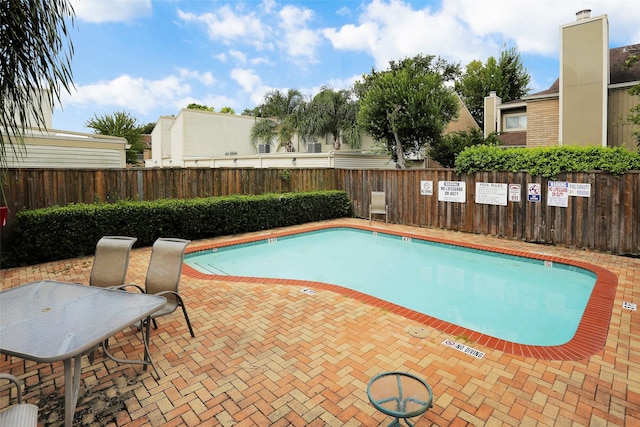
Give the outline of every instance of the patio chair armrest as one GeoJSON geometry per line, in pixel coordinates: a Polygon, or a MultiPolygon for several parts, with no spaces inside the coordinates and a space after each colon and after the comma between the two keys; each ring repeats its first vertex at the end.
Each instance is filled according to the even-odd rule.
{"type": "Polygon", "coordinates": [[[178,292],[174,291],[162,291],[155,294],[154,295],[158,296],[162,296],[170,294],[174,296],[179,304],[180,305],[184,306],[183,298],[181,296],[178,292]]]}
{"type": "Polygon", "coordinates": [[[0,373],[0,379],[5,379],[11,382],[16,386],[17,390],[17,400],[18,404],[22,404],[22,395],[21,384],[19,379],[13,375],[5,373],[0,373]]]}
{"type": "Polygon", "coordinates": [[[122,290],[126,290],[126,288],[131,287],[133,287],[140,291],[142,293],[146,293],[144,289],[140,286],[135,284],[124,284],[124,285],[109,287],[109,289],[122,290]]]}
{"type": "Polygon", "coordinates": [[[163,296],[169,294],[170,294],[174,295],[177,299],[182,300],[182,299],[179,293],[174,291],[162,291],[155,294],[153,295],[159,296],[163,296]]]}

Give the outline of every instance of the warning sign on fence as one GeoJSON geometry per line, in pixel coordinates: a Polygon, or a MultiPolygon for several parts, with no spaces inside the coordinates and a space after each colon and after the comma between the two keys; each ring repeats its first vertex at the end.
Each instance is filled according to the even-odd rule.
{"type": "Polygon", "coordinates": [[[547,202],[548,206],[568,207],[569,187],[569,182],[548,181],[548,187],[547,202]]]}

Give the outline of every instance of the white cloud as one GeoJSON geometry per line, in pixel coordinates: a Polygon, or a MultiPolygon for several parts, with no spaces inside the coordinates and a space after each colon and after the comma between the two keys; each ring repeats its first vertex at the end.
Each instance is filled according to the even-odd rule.
{"type": "Polygon", "coordinates": [[[229,5],[224,5],[215,12],[204,13],[199,15],[178,10],[178,17],[185,22],[193,22],[205,24],[210,39],[213,41],[221,41],[226,44],[239,43],[246,43],[261,49],[269,47],[264,41],[268,33],[267,29],[260,20],[253,12],[247,13],[241,10],[237,14],[229,5]]]}
{"type": "Polygon", "coordinates": [[[237,50],[230,50],[228,55],[234,58],[238,61],[243,64],[245,64],[247,61],[246,55],[244,53],[237,50]]]}
{"type": "Polygon", "coordinates": [[[351,15],[351,10],[346,6],[344,6],[342,7],[336,11],[336,14],[340,16],[347,16],[351,15]]]}
{"type": "Polygon", "coordinates": [[[468,25],[475,35],[481,37],[493,34],[500,34],[506,39],[515,41],[520,52],[554,57],[558,55],[560,26],[575,21],[577,12],[590,8],[592,17],[607,15],[610,25],[610,40],[614,46],[627,44],[640,41],[640,28],[637,23],[640,12],[640,2],[621,0],[592,0],[586,3],[582,0],[566,0],[559,2],[540,1],[523,3],[507,0],[492,0],[490,9],[484,2],[470,2],[466,0],[444,0],[444,7],[447,14],[455,14],[468,25]],[[635,34],[635,39],[625,36],[635,34]]]}
{"type": "MultiPolygon", "coordinates": [[[[374,0],[365,5],[357,23],[349,23],[339,28],[327,28],[321,31],[337,50],[366,52],[373,57],[377,68],[387,68],[389,60],[412,56],[418,53],[433,54],[464,65],[474,59],[484,60],[490,56],[497,56],[503,45],[515,44],[520,53],[538,55],[550,58],[557,57],[559,49],[559,26],[572,22],[577,12],[585,8],[583,0],[568,0],[552,3],[547,1],[525,2],[509,0],[493,0],[489,2],[462,0],[443,0],[441,8],[435,10],[430,4],[418,10],[408,3],[397,0],[374,0]]],[[[592,17],[607,14],[610,22],[610,38],[613,45],[636,43],[640,40],[640,30],[637,19],[640,14],[640,3],[622,0],[592,0],[589,5],[592,17]]]]}
{"type": "Polygon", "coordinates": [[[267,85],[263,84],[262,79],[256,74],[254,70],[248,69],[234,68],[230,74],[232,79],[237,82],[249,96],[252,103],[256,105],[260,104],[263,100],[264,94],[270,89],[267,85]]]}
{"type": "Polygon", "coordinates": [[[399,1],[390,1],[374,0],[365,7],[359,18],[359,24],[348,24],[339,29],[328,28],[323,31],[324,36],[329,39],[336,49],[344,50],[365,51],[373,57],[377,68],[386,68],[389,61],[413,56],[419,53],[441,56],[450,61],[469,61],[478,57],[484,58],[493,54],[499,44],[486,37],[475,37],[464,23],[459,21],[456,16],[447,12],[446,8],[434,11],[428,6],[415,11],[410,4],[399,1]]]}
{"type": "Polygon", "coordinates": [[[277,4],[275,0],[263,0],[262,3],[261,7],[267,14],[270,13],[276,8],[277,4]]]}
{"type": "Polygon", "coordinates": [[[322,33],[326,38],[330,40],[334,48],[340,50],[355,50],[353,51],[363,50],[371,52],[375,44],[376,34],[378,31],[378,26],[373,23],[368,22],[357,26],[352,24],[345,25],[338,30],[331,28],[324,29],[322,33]]]}
{"type": "Polygon", "coordinates": [[[281,20],[280,27],[283,32],[282,40],[280,44],[289,56],[293,58],[297,58],[301,57],[310,62],[315,62],[315,50],[319,43],[319,38],[316,32],[308,27],[307,22],[313,18],[313,10],[291,6],[285,6],[280,10],[279,15],[281,20]]]}
{"type": "Polygon", "coordinates": [[[216,83],[216,80],[211,72],[204,72],[204,73],[193,70],[186,69],[180,67],[179,72],[181,79],[192,79],[198,81],[206,86],[211,86],[216,83]]]}
{"type": "Polygon", "coordinates": [[[93,23],[114,22],[130,22],[140,18],[149,18],[152,14],[152,7],[151,0],[138,0],[134,1],[128,0],[73,0],[72,5],[74,9],[76,17],[80,20],[93,23]]]}
{"type": "Polygon", "coordinates": [[[254,70],[248,69],[244,69],[236,68],[231,71],[230,76],[242,87],[245,92],[250,93],[255,90],[255,88],[262,84],[261,78],[256,74],[254,70]]]}
{"type": "Polygon", "coordinates": [[[255,57],[257,58],[252,58],[250,62],[251,62],[252,65],[269,64],[272,62],[266,57],[255,57]]]}
{"type": "Polygon", "coordinates": [[[190,92],[190,86],[174,76],[169,76],[161,80],[149,81],[142,78],[136,78],[126,75],[122,75],[110,81],[102,81],[97,83],[85,85],[76,85],[77,92],[71,96],[63,97],[62,106],[107,106],[117,108],[123,108],[144,114],[154,108],[174,99],[178,95],[183,95],[190,92]]]}

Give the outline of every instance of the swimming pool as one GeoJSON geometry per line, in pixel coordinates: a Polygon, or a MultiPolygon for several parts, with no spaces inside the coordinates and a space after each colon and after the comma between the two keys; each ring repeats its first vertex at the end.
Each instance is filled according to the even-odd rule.
{"type": "Polygon", "coordinates": [[[320,227],[309,232],[290,235],[275,235],[237,245],[232,242],[186,254],[185,264],[202,275],[228,278],[239,277],[294,279],[300,283],[325,284],[347,288],[356,294],[373,297],[424,316],[440,326],[430,325],[448,332],[453,328],[477,342],[509,351],[508,345],[529,348],[562,348],[575,338],[598,283],[598,272],[570,262],[564,263],[538,256],[531,258],[451,245],[399,233],[384,233],[363,227],[320,227]]]}

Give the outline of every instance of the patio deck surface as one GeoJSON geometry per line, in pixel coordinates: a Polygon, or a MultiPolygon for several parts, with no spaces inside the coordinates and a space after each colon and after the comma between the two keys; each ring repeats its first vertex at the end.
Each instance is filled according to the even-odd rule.
{"type": "MultiPolygon", "coordinates": [[[[373,222],[373,226],[382,230],[404,231],[450,241],[484,245],[533,254],[542,253],[603,267],[619,277],[606,345],[593,356],[574,361],[545,360],[511,354],[472,342],[466,344],[485,353],[481,360],[441,344],[454,337],[373,304],[322,288],[312,295],[302,292],[299,284],[223,281],[183,274],[181,287],[197,337],[191,339],[181,312],[160,320],[159,329],[152,332],[151,351],[161,376],[157,382],[138,366],[122,365],[100,357],[92,364],[84,357],[81,390],[74,425],[109,426],[386,426],[392,419],[376,411],[367,399],[366,388],[369,379],[380,372],[394,370],[411,372],[425,379],[434,390],[434,407],[413,422],[418,426],[479,425],[494,426],[605,426],[640,425],[640,313],[622,308],[622,301],[640,303],[640,259],[440,230],[423,229],[373,222]]],[[[26,383],[25,400],[40,406],[40,425],[62,426],[63,410],[63,363],[38,364],[13,357],[0,357],[0,371],[15,374],[26,383]]],[[[42,279],[88,283],[93,257],[86,257],[0,271],[3,289],[42,279]]],[[[133,249],[126,282],[143,284],[151,248],[133,249]]],[[[112,339],[111,348],[116,356],[141,354],[142,346],[128,329],[112,339]]],[[[368,224],[362,219],[327,221],[331,224],[368,224]]],[[[190,247],[225,241],[232,237],[191,242],[190,247]]],[[[0,409],[8,404],[7,391],[0,391],[0,409]]],[[[269,230],[248,235],[268,235],[269,230]]]]}

